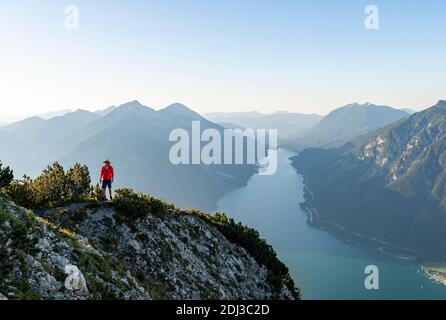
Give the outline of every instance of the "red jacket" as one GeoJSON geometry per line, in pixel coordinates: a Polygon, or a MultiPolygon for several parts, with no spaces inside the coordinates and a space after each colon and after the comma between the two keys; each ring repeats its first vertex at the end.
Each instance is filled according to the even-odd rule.
{"type": "Polygon", "coordinates": [[[112,166],[110,165],[108,166],[108,170],[105,165],[104,165],[101,170],[101,179],[104,180],[113,180],[114,175],[114,171],[112,166]]]}

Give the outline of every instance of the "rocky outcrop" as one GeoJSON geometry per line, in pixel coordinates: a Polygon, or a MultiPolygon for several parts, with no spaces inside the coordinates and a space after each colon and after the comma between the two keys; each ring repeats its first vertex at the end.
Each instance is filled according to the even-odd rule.
{"type": "Polygon", "coordinates": [[[284,284],[270,283],[268,269],[262,265],[243,247],[230,241],[213,225],[196,215],[170,212],[161,218],[149,213],[139,219],[128,219],[123,215],[117,213],[113,206],[101,204],[78,204],[49,211],[41,218],[7,200],[5,195],[0,195],[0,293],[11,299],[224,299],[293,299],[293,293],[284,284]]]}
{"type": "Polygon", "coordinates": [[[6,196],[0,193],[0,292],[10,299],[102,299],[111,298],[134,299],[151,299],[150,294],[142,287],[134,277],[118,264],[114,264],[102,253],[94,249],[86,239],[66,229],[41,218],[5,199],[6,196]],[[76,277],[75,270],[80,270],[76,277]]]}
{"type": "Polygon", "coordinates": [[[88,295],[89,293],[87,285],[85,278],[78,268],[76,266],[72,265],[66,265],[64,269],[66,275],[67,274],[68,275],[64,283],[66,289],[79,292],[88,295]]]}

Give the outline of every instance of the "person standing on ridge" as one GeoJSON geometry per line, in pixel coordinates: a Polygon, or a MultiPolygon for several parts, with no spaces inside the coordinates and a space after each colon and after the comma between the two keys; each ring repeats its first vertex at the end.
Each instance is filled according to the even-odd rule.
{"type": "Polygon", "coordinates": [[[104,199],[106,199],[106,189],[108,186],[110,198],[110,202],[112,199],[112,184],[114,181],[114,170],[109,160],[105,160],[103,166],[101,170],[100,179],[100,183],[102,183],[102,187],[103,191],[104,199]]]}

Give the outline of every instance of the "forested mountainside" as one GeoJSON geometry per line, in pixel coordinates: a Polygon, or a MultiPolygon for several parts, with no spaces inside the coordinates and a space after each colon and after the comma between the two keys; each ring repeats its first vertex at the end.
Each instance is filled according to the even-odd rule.
{"type": "Polygon", "coordinates": [[[342,233],[342,229],[362,234],[382,245],[388,244],[399,247],[393,250],[407,252],[411,255],[424,260],[444,260],[446,251],[446,101],[439,101],[436,105],[426,110],[412,115],[373,133],[353,140],[340,148],[331,150],[317,149],[307,149],[293,159],[293,164],[298,171],[304,175],[305,183],[308,188],[306,205],[315,209],[313,217],[330,228],[342,233]]]}

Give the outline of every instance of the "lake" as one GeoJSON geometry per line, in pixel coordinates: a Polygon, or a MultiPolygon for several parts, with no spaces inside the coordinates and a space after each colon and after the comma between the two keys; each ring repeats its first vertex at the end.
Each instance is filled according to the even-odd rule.
{"type": "Polygon", "coordinates": [[[297,174],[289,159],[294,153],[281,149],[278,153],[278,169],[276,174],[271,176],[254,175],[245,187],[226,194],[218,203],[218,212],[224,212],[231,217],[258,230],[262,236],[273,246],[282,261],[287,265],[296,284],[302,291],[303,299],[446,299],[446,287],[430,280],[416,265],[397,258],[388,256],[378,251],[355,246],[337,239],[322,231],[309,227],[306,222],[306,215],[300,208],[299,203],[303,202],[303,178],[297,174]],[[366,290],[364,284],[366,276],[364,269],[369,265],[376,265],[379,269],[379,290],[366,290]]]}

